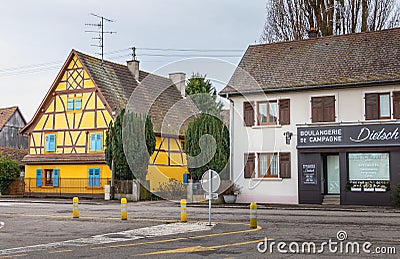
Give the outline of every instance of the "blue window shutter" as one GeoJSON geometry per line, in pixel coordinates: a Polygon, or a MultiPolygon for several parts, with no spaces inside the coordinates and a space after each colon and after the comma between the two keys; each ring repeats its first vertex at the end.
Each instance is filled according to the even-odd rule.
{"type": "Polygon", "coordinates": [[[82,99],[76,99],[75,102],[75,110],[80,110],[82,109],[81,105],[82,107],[81,103],[82,105],[82,99]]]}
{"type": "Polygon", "coordinates": [[[69,111],[74,110],[74,99],[68,99],[68,107],[67,108],[69,111]]]}
{"type": "Polygon", "coordinates": [[[96,133],[96,151],[101,151],[102,149],[102,133],[98,133],[97,135],[96,133]]]}
{"type": "Polygon", "coordinates": [[[52,152],[56,151],[56,136],[55,134],[51,134],[50,137],[50,150],[48,151],[54,151],[52,152]]]}
{"type": "Polygon", "coordinates": [[[59,169],[54,169],[53,172],[53,185],[54,187],[58,187],[59,185],[59,169]]]}
{"type": "Polygon", "coordinates": [[[47,134],[45,140],[46,140],[45,147],[45,151],[50,152],[55,152],[56,150],[56,134],[47,134]]]}
{"type": "Polygon", "coordinates": [[[90,137],[90,151],[95,151],[96,149],[96,134],[91,134],[90,137]]]}
{"type": "Polygon", "coordinates": [[[95,168],[94,171],[94,182],[93,186],[95,187],[99,187],[100,185],[100,170],[99,168],[95,168]]]}
{"type": "Polygon", "coordinates": [[[88,174],[88,186],[91,187],[93,186],[94,174],[94,169],[90,168],[88,174]]]}
{"type": "Polygon", "coordinates": [[[41,187],[42,185],[42,169],[36,169],[36,187],[41,187]]]}
{"type": "Polygon", "coordinates": [[[49,151],[50,147],[50,135],[46,135],[45,140],[45,151],[49,151]]]}

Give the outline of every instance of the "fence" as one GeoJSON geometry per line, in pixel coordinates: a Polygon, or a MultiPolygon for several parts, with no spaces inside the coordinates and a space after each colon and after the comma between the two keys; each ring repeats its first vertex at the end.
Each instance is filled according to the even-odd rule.
{"type": "MultiPolygon", "coordinates": [[[[107,178],[93,179],[89,178],[63,178],[59,177],[57,182],[51,181],[46,182],[44,179],[41,183],[43,185],[38,187],[37,178],[19,178],[10,183],[7,190],[4,194],[11,195],[17,195],[29,197],[71,197],[76,196],[90,198],[104,198],[105,185],[111,185],[111,179],[107,178]]],[[[125,198],[125,194],[132,194],[133,182],[132,180],[114,180],[114,194],[119,194],[125,198]]],[[[142,184],[140,187],[140,200],[147,200],[154,198],[148,190],[142,184]]],[[[146,186],[150,185],[145,182],[146,186]]]]}
{"type": "Polygon", "coordinates": [[[32,196],[57,197],[72,197],[78,195],[81,197],[104,198],[104,186],[110,183],[111,179],[107,178],[96,179],[80,178],[62,178],[60,177],[56,183],[51,181],[48,182],[44,181],[42,182],[42,186],[38,186],[37,178],[27,178],[15,180],[13,183],[11,183],[7,191],[7,194],[15,195],[32,196]]]}
{"type": "MultiPolygon", "coordinates": [[[[42,186],[37,186],[36,178],[19,178],[10,184],[5,194],[12,195],[19,195],[29,197],[64,197],[69,198],[75,196],[90,198],[97,198],[104,199],[105,185],[111,185],[111,179],[107,178],[96,179],[80,178],[63,178],[59,177],[56,187],[52,182],[42,181],[42,186]]],[[[140,186],[140,200],[166,199],[173,200],[179,200],[185,197],[190,202],[204,201],[204,191],[199,182],[186,184],[172,180],[171,181],[161,186],[159,190],[151,194],[148,190],[149,183],[147,181],[142,183],[140,186]]],[[[114,185],[113,194],[117,197],[127,197],[127,194],[133,194],[133,180],[115,180],[114,185]]],[[[222,180],[220,191],[227,189],[226,188],[228,181],[222,180]]]]}

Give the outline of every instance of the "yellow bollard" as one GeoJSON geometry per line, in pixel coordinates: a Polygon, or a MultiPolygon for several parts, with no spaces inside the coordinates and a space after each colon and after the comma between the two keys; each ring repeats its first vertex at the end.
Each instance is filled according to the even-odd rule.
{"type": "Polygon", "coordinates": [[[121,219],[123,220],[127,220],[127,200],[126,198],[122,198],[121,201],[121,219]]]}
{"type": "Polygon", "coordinates": [[[78,205],[79,201],[78,197],[74,197],[73,200],[73,214],[72,212],[73,218],[79,218],[79,212],[78,205]]]}
{"type": "Polygon", "coordinates": [[[254,202],[253,201],[250,205],[250,228],[257,228],[257,204],[254,202]]]}
{"type": "Polygon", "coordinates": [[[187,204],[186,199],[181,199],[180,203],[181,207],[181,222],[187,222],[187,218],[186,205],[187,204]]]}

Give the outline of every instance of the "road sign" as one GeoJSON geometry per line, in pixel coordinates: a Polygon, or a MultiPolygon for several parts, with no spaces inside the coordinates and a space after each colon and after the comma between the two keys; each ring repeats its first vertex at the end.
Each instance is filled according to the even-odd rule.
{"type": "Polygon", "coordinates": [[[205,192],[209,193],[213,193],[217,192],[217,191],[220,186],[221,181],[220,178],[219,174],[213,170],[209,169],[211,170],[208,170],[202,175],[201,182],[202,187],[205,192]],[[210,182],[211,179],[211,184],[210,182]],[[210,175],[211,173],[211,177],[210,175]]]}
{"type": "Polygon", "coordinates": [[[209,226],[213,225],[211,223],[211,207],[212,202],[211,201],[215,195],[216,194],[218,193],[214,193],[219,189],[221,180],[220,179],[219,174],[213,170],[209,169],[208,171],[203,174],[201,179],[201,183],[203,190],[207,192],[206,197],[209,201],[209,221],[207,225],[209,226]]]}
{"type": "Polygon", "coordinates": [[[211,193],[211,195],[207,193],[205,194],[204,195],[205,199],[210,199],[208,200],[213,199],[218,199],[218,193],[211,193]]]}

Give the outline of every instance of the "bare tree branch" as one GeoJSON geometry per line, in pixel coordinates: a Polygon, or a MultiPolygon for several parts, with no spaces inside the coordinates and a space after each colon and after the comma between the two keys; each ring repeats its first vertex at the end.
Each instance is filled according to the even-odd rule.
{"type": "Polygon", "coordinates": [[[260,41],[265,42],[287,41],[303,39],[308,37],[308,32],[312,26],[317,29],[319,36],[325,36],[386,29],[399,26],[400,14],[400,0],[267,0],[267,15],[260,41]]]}

